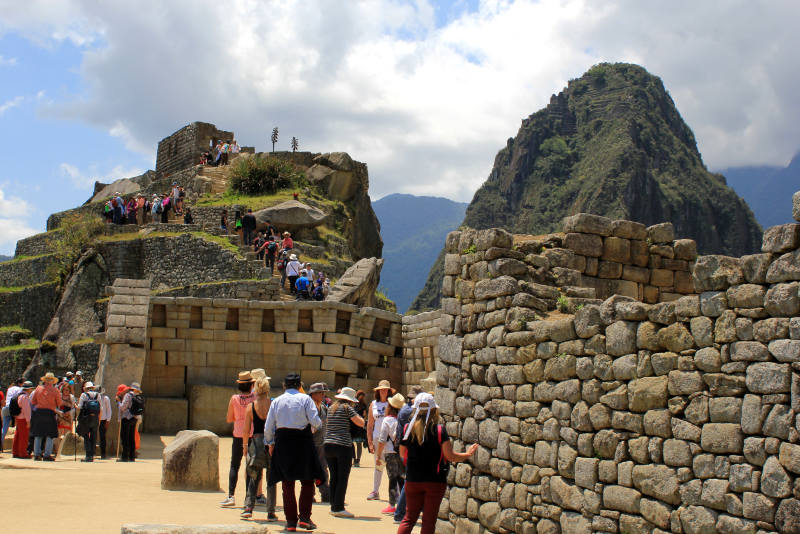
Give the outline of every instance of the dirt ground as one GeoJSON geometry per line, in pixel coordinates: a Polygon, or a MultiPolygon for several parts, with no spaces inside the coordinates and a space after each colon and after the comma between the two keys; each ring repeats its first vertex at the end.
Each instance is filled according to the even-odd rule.
{"type": "MultiPolygon", "coordinates": [[[[217,504],[226,496],[223,491],[211,492],[166,491],[160,488],[162,451],[172,436],[143,435],[139,461],[132,463],[117,463],[113,459],[91,463],[74,462],[72,457],[58,459],[52,463],[10,458],[10,445],[0,457],[0,484],[3,498],[3,518],[5,532],[27,531],[38,522],[33,518],[66,519],[83,534],[119,532],[123,523],[200,524],[244,524],[239,516],[244,499],[244,468],[242,468],[235,496],[238,508],[225,510],[217,504]]],[[[391,516],[382,515],[380,511],[388,505],[387,480],[383,477],[380,501],[366,501],[366,495],[372,490],[373,456],[367,453],[362,456],[361,467],[352,469],[347,494],[347,509],[357,515],[355,519],[334,518],[329,513],[329,504],[314,504],[312,519],[318,526],[317,534],[360,532],[379,534],[395,533],[397,529],[391,516]]],[[[231,438],[220,438],[220,483],[223,488],[227,488],[231,446],[231,438]]],[[[280,532],[284,529],[280,488],[278,488],[278,515],[280,519],[269,532],[280,532]]],[[[266,523],[265,507],[258,506],[251,521],[266,523]]]]}

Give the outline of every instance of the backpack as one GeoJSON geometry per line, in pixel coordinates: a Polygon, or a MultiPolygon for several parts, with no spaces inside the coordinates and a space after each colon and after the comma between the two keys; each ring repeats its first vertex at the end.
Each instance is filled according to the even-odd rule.
{"type": "Polygon", "coordinates": [[[318,285],[318,286],[314,288],[312,295],[313,299],[319,301],[325,300],[324,299],[324,290],[322,286],[323,285],[318,285]]]}
{"type": "Polygon", "coordinates": [[[90,397],[87,393],[87,401],[83,403],[83,408],[80,413],[82,415],[86,414],[87,417],[92,417],[99,416],[101,409],[99,398],[99,394],[95,393],[95,397],[90,397]]]}
{"type": "Polygon", "coordinates": [[[117,207],[117,203],[116,198],[112,198],[111,200],[111,204],[112,208],[116,208],[117,207]]]}
{"type": "Polygon", "coordinates": [[[9,404],[9,413],[13,418],[21,414],[22,410],[19,405],[18,400],[19,394],[12,398],[9,404]]]}
{"type": "Polygon", "coordinates": [[[278,259],[278,260],[276,265],[278,270],[284,270],[285,268],[285,260],[282,258],[278,259]]]}
{"type": "Polygon", "coordinates": [[[267,249],[269,256],[274,256],[277,248],[277,244],[273,241],[268,244],[267,249]]]}
{"type": "Polygon", "coordinates": [[[155,213],[157,214],[161,214],[163,211],[162,203],[160,202],[156,202],[155,207],[155,213]]]}
{"type": "Polygon", "coordinates": [[[145,403],[144,397],[140,394],[138,395],[132,395],[132,400],[131,405],[129,409],[130,413],[135,416],[141,415],[144,411],[145,403]]]}

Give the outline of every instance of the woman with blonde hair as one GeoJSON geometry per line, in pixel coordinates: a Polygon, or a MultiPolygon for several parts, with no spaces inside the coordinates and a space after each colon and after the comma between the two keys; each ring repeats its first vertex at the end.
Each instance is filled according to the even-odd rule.
{"type": "Polygon", "coordinates": [[[410,534],[418,519],[421,511],[423,515],[421,534],[434,534],[438,511],[447,486],[446,480],[450,462],[456,463],[468,460],[476,451],[479,445],[473,444],[463,453],[455,452],[444,425],[440,424],[438,410],[434,397],[428,393],[420,393],[415,397],[413,414],[400,443],[400,455],[407,458],[405,491],[406,495],[406,513],[398,529],[397,534],[410,534]]]}
{"type": "MultiPolygon", "coordinates": [[[[269,469],[269,456],[264,443],[264,427],[271,403],[269,377],[263,376],[257,379],[253,391],[255,398],[246,409],[244,423],[244,429],[252,428],[252,438],[248,432],[243,432],[243,454],[247,459],[246,465],[247,475],[247,487],[245,505],[241,517],[246,518],[251,518],[255,506],[258,489],[262,479],[264,468],[269,469]]],[[[275,513],[276,497],[276,484],[267,487],[267,517],[270,522],[278,519],[275,513]]]]}

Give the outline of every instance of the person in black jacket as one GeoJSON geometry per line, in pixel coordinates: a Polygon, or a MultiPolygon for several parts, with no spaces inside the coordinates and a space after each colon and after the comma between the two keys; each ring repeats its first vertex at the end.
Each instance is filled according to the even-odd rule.
{"type": "Polygon", "coordinates": [[[252,213],[252,209],[248,209],[247,213],[242,219],[242,223],[243,237],[245,246],[250,246],[252,241],[252,237],[254,232],[256,228],[256,221],[255,217],[252,213]]]}

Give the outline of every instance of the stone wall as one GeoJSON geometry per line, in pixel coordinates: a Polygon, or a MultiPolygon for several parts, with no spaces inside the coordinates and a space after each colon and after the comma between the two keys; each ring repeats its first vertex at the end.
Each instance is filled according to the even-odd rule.
{"type": "Polygon", "coordinates": [[[230,141],[234,139],[233,132],[218,130],[214,124],[199,122],[193,122],[161,140],[158,144],[156,166],[156,173],[161,174],[170,174],[200,163],[200,157],[204,151],[212,149],[219,140],[230,141]]]}
{"type": "Polygon", "coordinates": [[[427,380],[435,370],[438,357],[438,342],[441,331],[439,327],[441,313],[440,309],[413,315],[407,315],[402,318],[403,357],[404,383],[407,387],[420,384],[428,391],[433,391],[433,384],[427,380]]]}
{"type": "Polygon", "coordinates": [[[279,278],[272,277],[266,280],[247,280],[203,283],[165,290],[157,293],[158,296],[177,297],[220,298],[245,299],[268,301],[275,301],[280,300],[279,278]]]}
{"type": "Polygon", "coordinates": [[[472,461],[450,468],[448,493],[440,510],[437,532],[612,533],[743,533],[800,531],[800,261],[800,224],[769,228],[764,235],[764,253],[738,259],[718,256],[698,257],[692,280],[700,293],[652,305],[616,295],[598,304],[586,304],[573,315],[539,311],[538,300],[549,295],[548,286],[531,282],[528,271],[515,276],[496,274],[497,263],[481,268],[482,257],[514,258],[511,236],[497,230],[449,234],[446,251],[462,265],[458,289],[442,314],[436,397],[457,450],[475,442],[481,446],[472,461]]]}
{"type": "Polygon", "coordinates": [[[59,234],[55,231],[49,231],[49,232],[37,234],[17,241],[15,252],[15,257],[24,256],[36,256],[53,253],[53,241],[58,238],[59,234]]]}
{"type": "Polygon", "coordinates": [[[19,325],[31,331],[33,337],[40,339],[47,328],[56,306],[57,290],[55,282],[24,287],[18,290],[0,293],[0,325],[19,325]]]}
{"type": "Polygon", "coordinates": [[[238,372],[244,369],[264,368],[272,379],[272,386],[277,389],[288,372],[299,372],[306,385],[323,380],[333,389],[347,385],[359,389],[370,389],[381,379],[389,379],[399,387],[402,381],[401,319],[398,315],[380,310],[330,302],[272,302],[238,299],[218,299],[183,297],[152,297],[150,301],[147,361],[144,372],[143,388],[150,396],[162,398],[188,398],[188,420],[191,428],[216,428],[224,420],[226,403],[212,403],[220,395],[226,399],[232,394],[238,372]]]}
{"type": "Polygon", "coordinates": [[[19,287],[48,282],[50,279],[47,272],[49,265],[55,262],[55,257],[52,255],[45,255],[17,261],[9,261],[0,263],[0,286],[5,287],[19,287]]]}

